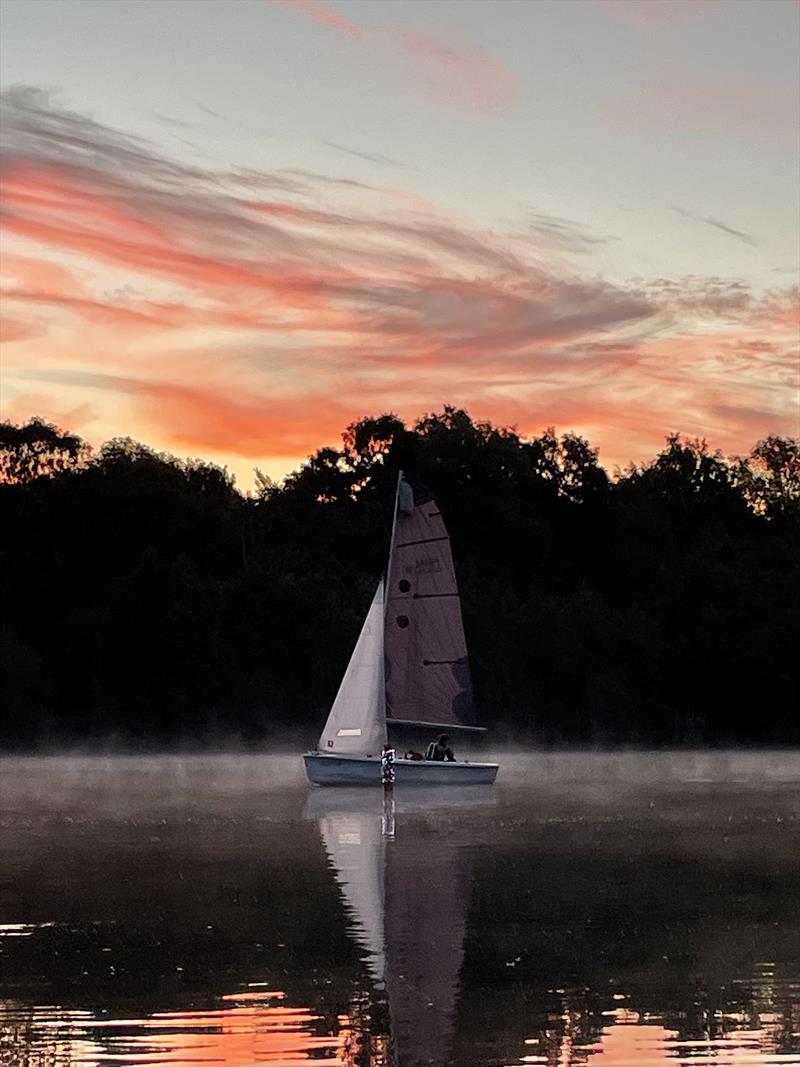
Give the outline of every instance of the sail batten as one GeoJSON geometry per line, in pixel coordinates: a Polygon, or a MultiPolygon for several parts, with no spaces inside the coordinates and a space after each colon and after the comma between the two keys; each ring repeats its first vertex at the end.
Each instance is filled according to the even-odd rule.
{"type": "MultiPolygon", "coordinates": [[[[440,728],[442,725],[441,720],[436,722],[420,720],[408,720],[391,717],[389,720],[392,725],[399,726],[435,728],[440,728]]],[[[447,725],[450,730],[478,733],[486,733],[488,728],[475,725],[467,725],[459,723],[448,723],[447,725]]]]}
{"type": "MultiPolygon", "coordinates": [[[[395,549],[401,549],[413,547],[420,545],[434,543],[436,542],[449,541],[449,536],[447,535],[428,538],[412,541],[401,542],[395,545],[395,549]]],[[[436,513],[437,517],[440,513],[436,513]]]]}

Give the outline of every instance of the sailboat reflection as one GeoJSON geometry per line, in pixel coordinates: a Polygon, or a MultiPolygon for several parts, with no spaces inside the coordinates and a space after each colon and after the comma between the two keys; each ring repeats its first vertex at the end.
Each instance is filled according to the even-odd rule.
{"type": "Polygon", "coordinates": [[[454,1034],[456,1008],[470,894],[472,861],[466,834],[460,835],[458,809],[493,806],[494,790],[472,787],[441,794],[442,790],[386,791],[383,797],[357,788],[313,792],[307,802],[306,815],[316,821],[352,919],[352,932],[363,952],[369,973],[388,1005],[391,1034],[391,1067],[415,1067],[446,1062],[454,1034]]]}

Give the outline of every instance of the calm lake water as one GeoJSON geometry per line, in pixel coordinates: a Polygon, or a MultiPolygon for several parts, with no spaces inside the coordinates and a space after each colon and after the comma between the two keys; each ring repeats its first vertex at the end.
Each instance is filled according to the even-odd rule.
{"type": "Polygon", "coordinates": [[[800,1064],[800,757],[795,754],[502,755],[495,789],[397,790],[391,803],[377,790],[309,789],[296,757],[41,758],[0,760],[0,1064],[21,1067],[84,1065],[162,1065],[345,1064],[354,1067],[516,1067],[525,1064],[602,1067],[800,1064]]]}

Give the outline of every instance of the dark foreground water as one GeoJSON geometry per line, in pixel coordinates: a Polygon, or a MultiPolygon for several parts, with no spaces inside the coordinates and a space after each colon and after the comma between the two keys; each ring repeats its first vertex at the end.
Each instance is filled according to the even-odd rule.
{"type": "Polygon", "coordinates": [[[0,1063],[17,1067],[121,1064],[245,1067],[303,1062],[375,1067],[542,1065],[605,1067],[800,1064],[800,756],[787,754],[686,754],[506,757],[496,789],[402,791],[385,804],[381,791],[308,789],[296,757],[14,759],[0,760],[0,1063]]]}

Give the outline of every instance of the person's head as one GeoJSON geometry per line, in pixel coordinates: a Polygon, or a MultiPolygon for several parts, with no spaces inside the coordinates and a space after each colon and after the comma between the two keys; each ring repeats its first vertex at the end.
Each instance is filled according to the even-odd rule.
{"type": "Polygon", "coordinates": [[[438,737],[437,741],[441,744],[447,744],[449,737],[447,734],[442,733],[438,737]]]}

